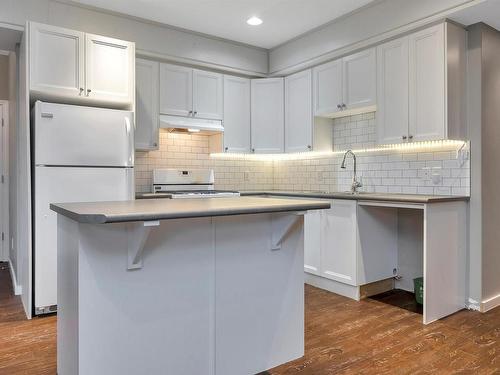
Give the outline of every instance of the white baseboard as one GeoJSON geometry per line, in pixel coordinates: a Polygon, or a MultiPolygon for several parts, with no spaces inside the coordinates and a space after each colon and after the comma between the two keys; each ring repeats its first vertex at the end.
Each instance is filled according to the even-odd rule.
{"type": "Polygon", "coordinates": [[[497,295],[497,296],[490,298],[481,302],[481,307],[480,311],[482,312],[486,312],[496,307],[500,306],[500,295],[497,295]]]}
{"type": "Polygon", "coordinates": [[[360,291],[359,287],[346,284],[342,283],[332,280],[321,277],[305,272],[305,283],[321,289],[329,291],[333,293],[341,295],[358,301],[360,300],[360,291]]]}
{"type": "Polygon", "coordinates": [[[9,260],[8,260],[10,271],[12,281],[13,291],[15,295],[21,295],[22,293],[22,288],[17,282],[16,275],[13,268],[12,263],[9,258],[9,260]]]}

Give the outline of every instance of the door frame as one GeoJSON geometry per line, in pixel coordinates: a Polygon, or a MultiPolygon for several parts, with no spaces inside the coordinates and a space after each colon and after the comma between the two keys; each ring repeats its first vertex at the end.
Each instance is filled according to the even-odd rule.
{"type": "Polygon", "coordinates": [[[0,176],[3,176],[3,184],[0,180],[0,216],[0,233],[3,233],[3,238],[0,238],[0,261],[9,261],[9,242],[10,237],[9,224],[9,148],[9,102],[5,100],[0,100],[0,149],[2,153],[0,156],[0,176]]]}

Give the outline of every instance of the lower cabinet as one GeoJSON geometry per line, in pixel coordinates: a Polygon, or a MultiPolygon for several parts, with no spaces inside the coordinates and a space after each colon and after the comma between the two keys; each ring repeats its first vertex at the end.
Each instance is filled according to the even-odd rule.
{"type": "Polygon", "coordinates": [[[358,203],[354,200],[331,200],[331,209],[325,210],[308,212],[305,217],[305,259],[304,270],[309,273],[350,285],[357,285],[357,221],[356,212],[358,203]]]}

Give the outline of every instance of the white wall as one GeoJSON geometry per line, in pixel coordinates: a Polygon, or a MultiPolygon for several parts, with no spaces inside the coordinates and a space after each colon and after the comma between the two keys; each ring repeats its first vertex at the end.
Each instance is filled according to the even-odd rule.
{"type": "Polygon", "coordinates": [[[0,100],[8,100],[9,98],[9,81],[8,77],[9,69],[9,59],[8,55],[0,54],[0,100]]]}
{"type": "Polygon", "coordinates": [[[0,0],[0,22],[4,22],[24,26],[25,22],[30,20],[113,37],[134,41],[139,54],[157,55],[167,59],[177,60],[193,64],[210,64],[214,68],[241,71],[253,75],[259,75],[268,73],[268,55],[266,50],[247,46],[234,42],[230,42],[180,30],[109,13],[100,12],[55,0],[0,0]]]}
{"type": "Polygon", "coordinates": [[[304,68],[310,65],[314,65],[335,58],[352,49],[360,42],[370,44],[378,41],[377,36],[390,32],[404,32],[406,27],[415,28],[419,22],[426,23],[444,18],[464,5],[472,5],[478,2],[473,0],[383,0],[374,2],[372,6],[361,8],[358,12],[348,15],[305,35],[275,48],[270,51],[270,73],[291,71],[304,68]]]}

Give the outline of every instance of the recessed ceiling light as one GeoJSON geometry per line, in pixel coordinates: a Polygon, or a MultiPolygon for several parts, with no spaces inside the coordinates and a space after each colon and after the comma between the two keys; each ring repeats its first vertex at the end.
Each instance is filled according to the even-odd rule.
{"type": "Polygon", "coordinates": [[[255,16],[251,16],[247,21],[247,25],[248,24],[252,26],[257,26],[263,23],[262,19],[259,18],[255,16]]]}

